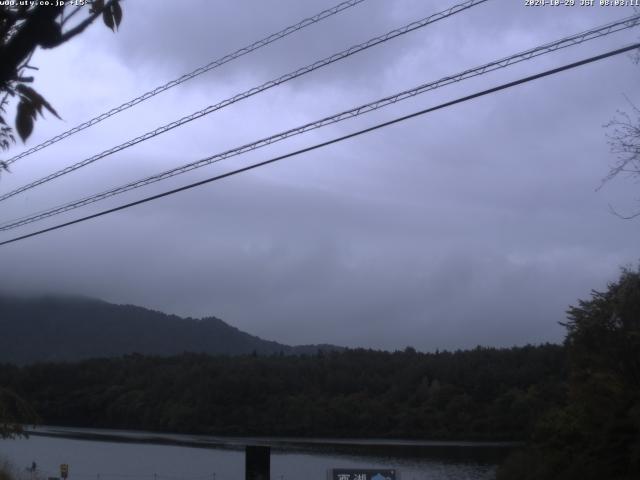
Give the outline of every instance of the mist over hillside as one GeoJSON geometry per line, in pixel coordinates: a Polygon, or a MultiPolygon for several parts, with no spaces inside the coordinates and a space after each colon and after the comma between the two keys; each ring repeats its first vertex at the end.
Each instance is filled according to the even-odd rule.
{"type": "Polygon", "coordinates": [[[0,296],[0,361],[19,364],[55,361],[75,361],[88,358],[120,356],[133,353],[167,356],[186,352],[229,355],[282,353],[287,354],[316,353],[320,348],[326,351],[339,348],[329,345],[290,346],[273,341],[264,340],[236,328],[213,316],[201,319],[185,318],[131,305],[117,305],[90,298],[63,296],[26,297],[0,296]]]}

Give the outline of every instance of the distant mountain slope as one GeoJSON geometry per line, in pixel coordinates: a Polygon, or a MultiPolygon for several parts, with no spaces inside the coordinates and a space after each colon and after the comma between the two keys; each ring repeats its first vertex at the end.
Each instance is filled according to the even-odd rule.
{"type": "Polygon", "coordinates": [[[304,346],[294,347],[265,340],[241,331],[214,317],[200,319],[184,318],[130,305],[117,305],[94,299],[71,297],[45,297],[28,299],[0,296],[0,362],[23,364],[36,362],[69,361],[99,357],[111,357],[134,353],[165,356],[189,352],[232,355],[249,354],[255,351],[260,354],[282,353],[287,354],[314,353],[321,348],[327,350],[338,348],[331,346],[304,346]]]}

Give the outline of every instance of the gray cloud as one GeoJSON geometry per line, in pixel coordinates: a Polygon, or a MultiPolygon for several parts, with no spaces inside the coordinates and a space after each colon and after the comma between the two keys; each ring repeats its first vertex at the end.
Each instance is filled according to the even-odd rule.
{"type": "MultiPolygon", "coordinates": [[[[639,70],[627,58],[616,58],[429,115],[234,178],[0,249],[4,288],[25,291],[57,291],[84,294],[191,316],[215,315],[251,333],[288,343],[331,343],[398,349],[410,344],[426,350],[561,340],[565,308],[615,277],[620,266],[637,261],[638,222],[624,222],[609,214],[608,204],[633,209],[638,185],[620,181],[594,192],[611,161],[602,126],[624,103],[623,92],[639,102],[634,86],[639,70]]],[[[549,41],[629,13],[607,8],[528,9],[516,2],[494,1],[302,79],[228,108],[0,205],[5,220],[202,157],[393,92],[549,41]]],[[[145,7],[144,1],[127,4],[121,31],[116,35],[98,26],[72,44],[37,56],[39,88],[63,114],[65,124],[50,119],[38,122],[31,145],[207,61],[332,4],[285,1],[236,4],[189,1],[145,7]],[[82,93],[60,85],[86,85],[82,93]]],[[[436,6],[417,1],[395,2],[370,1],[289,39],[169,92],[15,165],[13,173],[0,179],[0,189],[7,190],[320,57],[432,12],[436,6]]],[[[437,91],[357,120],[353,120],[82,210],[87,213],[304,146],[631,41],[638,33],[629,32],[437,91]]]]}

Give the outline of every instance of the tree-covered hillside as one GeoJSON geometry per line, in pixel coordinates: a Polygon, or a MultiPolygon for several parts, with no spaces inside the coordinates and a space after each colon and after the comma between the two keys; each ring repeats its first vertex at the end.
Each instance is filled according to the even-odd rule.
{"type": "Polygon", "coordinates": [[[257,355],[230,357],[187,354],[168,358],[132,355],[121,358],[90,360],[72,364],[39,364],[21,367],[6,365],[0,368],[0,384],[8,386],[32,403],[44,422],[48,424],[221,434],[365,437],[523,439],[541,411],[563,402],[565,375],[564,349],[556,344],[506,349],[479,348],[468,351],[422,354],[410,349],[394,353],[364,350],[321,353],[309,356],[257,355]]]}
{"type": "MultiPolygon", "coordinates": [[[[214,317],[200,319],[184,318],[130,305],[117,305],[98,300],[78,297],[57,297],[23,298],[0,296],[0,361],[19,364],[52,361],[75,361],[88,358],[111,357],[134,353],[157,355],[174,355],[186,352],[237,355],[255,352],[265,354],[282,352],[288,354],[317,352],[318,346],[307,346],[293,347],[275,342],[264,340],[241,331],[214,317]]],[[[326,350],[338,347],[320,346],[326,350]]]]}

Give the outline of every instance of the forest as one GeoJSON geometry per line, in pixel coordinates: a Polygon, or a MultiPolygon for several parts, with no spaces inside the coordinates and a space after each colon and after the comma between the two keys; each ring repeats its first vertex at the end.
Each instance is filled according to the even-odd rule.
{"type": "Polygon", "coordinates": [[[280,355],[211,356],[203,354],[186,354],[170,357],[131,355],[118,358],[88,360],[77,363],[42,363],[19,367],[8,364],[0,365],[0,384],[10,388],[32,405],[44,424],[213,434],[242,435],[471,439],[525,439],[540,411],[564,403],[566,374],[564,349],[556,344],[505,349],[479,348],[467,351],[420,353],[411,348],[391,353],[371,350],[347,350],[296,356],[280,355]]]}
{"type": "MultiPolygon", "coordinates": [[[[593,291],[590,297],[569,308],[565,325],[567,332],[563,345],[550,344],[508,348],[477,348],[465,351],[421,353],[410,347],[396,352],[351,349],[293,355],[278,353],[229,356],[188,353],[172,356],[130,355],[69,363],[0,364],[0,390],[38,416],[44,424],[223,435],[244,435],[489,440],[523,440],[523,446],[498,469],[497,480],[523,479],[594,480],[608,479],[629,480],[640,478],[640,270],[627,270],[603,292],[593,291]]],[[[6,398],[0,412],[2,434],[14,436],[26,417],[11,413],[6,398]]]]}

